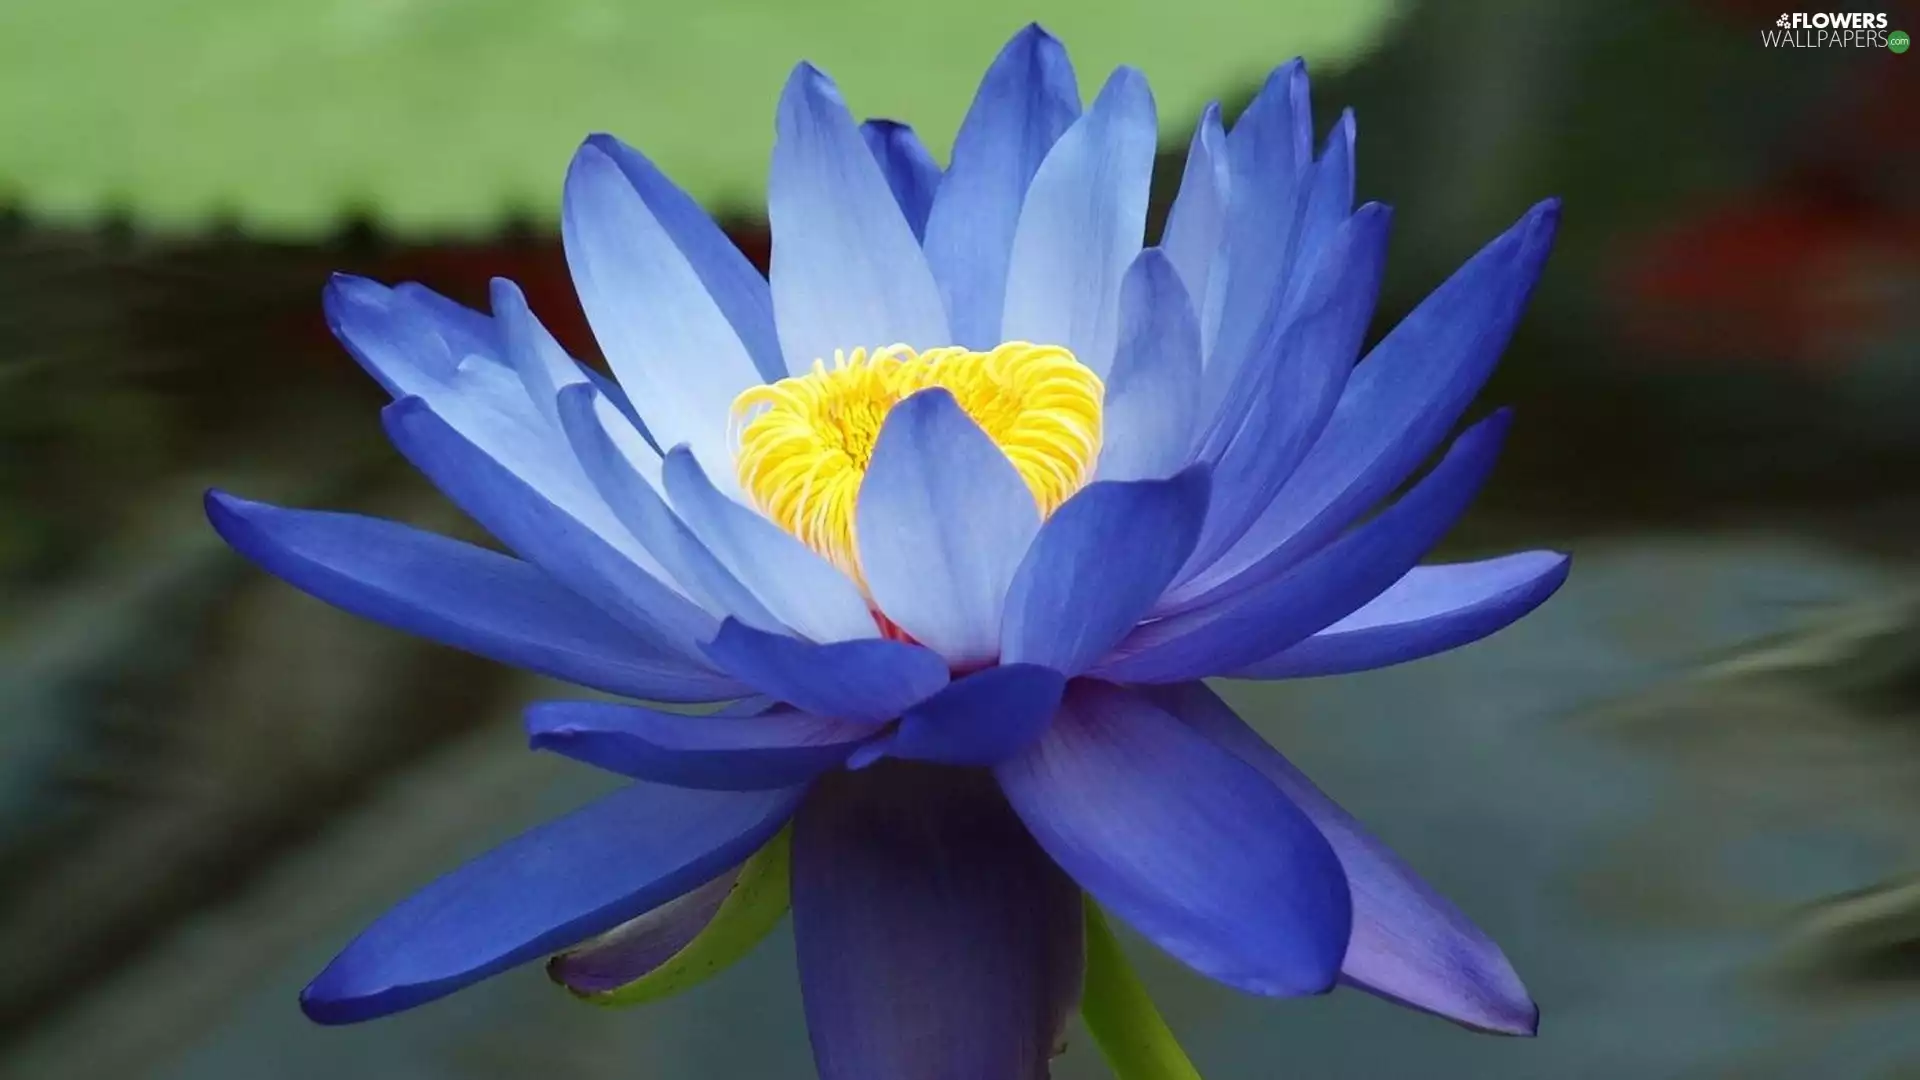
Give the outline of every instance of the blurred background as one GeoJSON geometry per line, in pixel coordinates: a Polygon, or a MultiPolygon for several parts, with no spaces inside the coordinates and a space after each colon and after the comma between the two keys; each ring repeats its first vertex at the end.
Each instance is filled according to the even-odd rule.
{"type": "MultiPolygon", "coordinates": [[[[1920,148],[1920,56],[1869,48],[1763,49],[1781,0],[1274,0],[978,1],[928,13],[879,3],[712,0],[674,12],[638,0],[2,1],[0,7],[0,1076],[24,1078],[697,1078],[811,1076],[785,930],[728,974],[662,1006],[614,1013],[575,1004],[532,967],[403,1016],[345,1030],[307,1024],[296,991],[369,917],[467,855],[602,790],[598,774],[523,750],[518,706],[562,690],[337,614],[254,570],[221,546],[199,513],[203,487],[470,530],[381,440],[378,392],[325,333],[317,295],[330,270],[420,281],[479,305],[489,276],[513,276],[577,354],[595,355],[567,283],[555,227],[561,174],[578,138],[604,128],[637,143],[713,208],[757,259],[768,245],[758,214],[776,88],[803,55],[838,75],[857,113],[905,118],[944,147],[997,45],[1035,16],[1067,40],[1088,91],[1122,60],[1153,78],[1165,127],[1163,213],[1194,116],[1209,97],[1237,108],[1271,65],[1305,54],[1323,127],[1347,104],[1359,113],[1360,196],[1396,206],[1396,233],[1378,333],[1538,198],[1565,197],[1563,241],[1486,401],[1519,407],[1503,466],[1447,554],[1552,546],[1578,554],[1572,582],[1534,618],[1462,652],[1361,676],[1226,689],[1253,721],[1501,941],[1545,1010],[1537,1041],[1480,1037],[1350,992],[1298,1003],[1236,997],[1133,943],[1148,980],[1207,1078],[1920,1078],[1920,148]]],[[[1078,1030],[1057,1076],[1105,1075],[1078,1030]]]]}

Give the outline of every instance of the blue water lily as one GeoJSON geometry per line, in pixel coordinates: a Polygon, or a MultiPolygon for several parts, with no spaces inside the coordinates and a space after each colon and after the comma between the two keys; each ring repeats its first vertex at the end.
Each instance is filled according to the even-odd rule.
{"type": "Polygon", "coordinates": [[[1085,900],[1203,974],[1255,995],[1316,995],[1342,982],[1482,1030],[1530,1035],[1538,1013],[1501,950],[1240,720],[1200,679],[1322,676],[1396,664],[1475,641],[1533,610],[1564,581],[1569,560],[1551,551],[1419,566],[1488,476],[1509,421],[1500,411],[1467,427],[1401,495],[1386,501],[1445,444],[1503,349],[1547,256],[1558,208],[1543,202],[1483,249],[1360,358],[1383,268],[1389,211],[1353,202],[1354,120],[1343,115],[1316,151],[1303,65],[1279,68],[1229,131],[1216,105],[1202,115],[1160,245],[1142,247],[1158,121],[1145,78],[1122,67],[1084,111],[1065,49],[1030,26],[992,63],[943,171],[908,126],[854,121],[830,78],[803,63],[781,94],[769,188],[772,270],[762,278],[698,206],[637,151],[605,135],[586,140],[566,175],[563,241],[580,298],[617,383],[569,357],[503,280],[485,316],[417,286],[336,277],[325,294],[332,329],[394,399],[382,417],[395,446],[514,556],[361,516],[276,508],[213,491],[207,509],[222,537],[270,572],[347,611],[518,667],[640,702],[729,704],[706,716],[601,700],[539,703],[527,715],[532,742],[634,782],[431,883],[352,941],[301,996],[315,1021],[350,1023],[410,1008],[536,958],[586,996],[642,981],[702,937],[747,878],[790,893],[800,983],[818,1070],[828,1078],[1039,1075],[1080,992],[1085,900]]]}

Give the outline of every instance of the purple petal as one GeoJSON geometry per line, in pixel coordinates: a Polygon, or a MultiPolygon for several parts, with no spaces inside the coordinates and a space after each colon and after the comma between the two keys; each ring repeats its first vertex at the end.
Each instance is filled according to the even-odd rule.
{"type": "Polygon", "coordinates": [[[856,522],[860,564],[875,604],[897,625],[957,668],[980,666],[997,658],[1002,611],[1011,581],[1041,524],[1035,499],[1008,458],[943,388],[919,392],[898,403],[886,416],[859,492],[856,522]]]}
{"type": "Polygon", "coordinates": [[[1157,144],[1156,108],[1144,75],[1124,66],[1114,72],[1087,113],[1058,139],[1034,176],[1022,207],[1009,258],[1001,332],[1003,339],[1065,346],[1089,369],[1104,377],[1110,368],[1119,332],[1119,290],[1125,271],[1141,250],[1148,203],[1148,190],[1157,144]]]}
{"type": "MultiPolygon", "coordinates": [[[[1058,707],[1066,682],[1056,671],[1031,665],[1013,664],[989,668],[964,677],[906,712],[895,735],[873,747],[891,757],[964,766],[994,765],[1022,751],[1043,733],[1058,707]]],[[[870,756],[864,752],[855,762],[862,767],[870,756]]]]}
{"type": "Polygon", "coordinates": [[[1353,927],[1342,970],[1346,980],[1375,993],[1480,1029],[1514,1035],[1533,1035],[1539,1013],[1501,949],[1399,858],[1328,797],[1201,682],[1145,690],[1152,700],[1265,775],[1302,809],[1328,839],[1344,867],[1352,892],[1353,927]]]}
{"type": "Polygon", "coordinates": [[[1128,270],[1121,289],[1121,331],[1114,362],[1106,382],[1103,443],[1098,462],[1098,478],[1108,480],[1158,479],[1171,476],[1191,461],[1201,373],[1201,333],[1192,302],[1172,261],[1159,248],[1143,250],[1128,270]]]}
{"type": "Polygon", "coordinates": [[[1235,671],[1331,625],[1381,594],[1432,549],[1465,510],[1491,470],[1511,417],[1502,410],[1460,436],[1445,458],[1405,496],[1374,518],[1276,580],[1196,609],[1146,623],[1133,633],[1095,671],[1100,677],[1131,683],[1181,682],[1235,671]]]}
{"type": "Polygon", "coordinates": [[[941,170],[930,153],[909,125],[886,119],[872,119],[861,124],[860,133],[881,169],[900,209],[917,239],[924,237],[927,216],[941,179],[941,170]]]}
{"type": "Polygon", "coordinates": [[[1016,34],[992,62],[956,137],[949,167],[933,202],[925,233],[926,255],[950,313],[954,343],[982,351],[1000,344],[1008,262],[1022,205],[1032,179],[1051,147],[1080,114],[1079,88],[1064,46],[1037,25],[1030,25],[1016,34]]]}
{"type": "Polygon", "coordinates": [[[764,694],[813,714],[857,722],[888,721],[948,685],[948,666],[940,656],[920,646],[878,638],[819,645],[756,630],[729,619],[705,651],[725,671],[764,694]]]}
{"type": "Polygon", "coordinates": [[[779,831],[799,803],[801,791],[714,792],[635,784],[514,839],[432,883],[387,913],[349,944],[301,994],[302,1008],[317,1023],[342,1024],[374,1018],[434,1000],[503,970],[568,947],[644,913],[739,864],[779,831]]]}
{"type": "Polygon", "coordinates": [[[532,704],[525,715],[530,745],[636,779],[689,788],[742,791],[787,787],[805,782],[845,761],[851,752],[875,733],[875,726],[815,716],[790,709],[776,709],[745,717],[687,715],[622,704],[578,701],[554,701],[532,704]]]}
{"type": "Polygon", "coordinates": [[[832,362],[836,350],[883,347],[901,342],[919,350],[952,343],[943,303],[921,248],[831,78],[805,62],[791,74],[779,102],[767,208],[773,239],[770,275],[779,336],[789,373],[802,374],[817,360],[832,362]]]}
{"type": "Polygon", "coordinates": [[[1238,989],[1271,997],[1318,993],[1332,989],[1347,945],[1351,915],[1345,877],[1331,847],[1305,815],[1258,772],[1132,691],[1105,683],[1074,682],[1052,727],[1029,751],[995,768],[1002,790],[1041,847],[1104,907],[1197,971],[1238,989]]]}
{"type": "Polygon", "coordinates": [[[1558,201],[1550,200],[1535,207],[1522,220],[1472,258],[1387,335],[1356,368],[1331,418],[1301,465],[1233,548],[1174,595],[1195,602],[1270,579],[1331,539],[1402,483],[1447,436],[1492,370],[1518,319],[1547,256],[1558,220],[1558,201]]]}
{"type": "Polygon", "coordinates": [[[678,655],[654,647],[533,567],[504,555],[391,522],[354,515],[284,509],[209,490],[205,509],[216,531],[242,555],[309,594],[359,616],[504,663],[604,691],[658,701],[713,701],[738,696],[740,685],[678,655]]]}
{"type": "Polygon", "coordinates": [[[1079,891],[1037,848],[983,775],[892,762],[869,771],[828,775],[810,794],[796,819],[793,840],[792,903],[796,952],[809,1032],[821,1080],[929,1077],[1043,1080],[1061,1027],[1078,999],[1082,952],[1079,891]]]}
{"type": "Polygon", "coordinates": [[[1042,528],[1021,565],[1008,595],[1002,635],[1002,663],[1036,663],[1072,676],[1096,663],[1139,622],[1190,554],[1206,510],[1209,482],[1203,465],[1166,480],[1092,483],[1063,505],[1042,528]]]}
{"type": "Polygon", "coordinates": [[[1556,552],[1535,551],[1470,563],[1416,567],[1375,599],[1338,622],[1296,644],[1232,673],[1235,678],[1270,679],[1333,675],[1373,669],[1440,653],[1482,639],[1525,616],[1556,592],[1569,573],[1570,557],[1556,552]]]}
{"type": "MultiPolygon", "coordinates": [[[[419,398],[404,398],[383,409],[382,419],[393,445],[458,506],[509,547],[574,592],[594,602],[656,644],[697,658],[691,641],[711,633],[716,621],[673,589],[647,573],[630,554],[615,546],[605,529],[591,527],[550,498],[549,492],[524,480],[464,436],[419,398]]],[[[611,525],[628,546],[638,546],[614,519],[611,525]]],[[[611,520],[611,512],[588,490],[599,512],[611,520]]]]}

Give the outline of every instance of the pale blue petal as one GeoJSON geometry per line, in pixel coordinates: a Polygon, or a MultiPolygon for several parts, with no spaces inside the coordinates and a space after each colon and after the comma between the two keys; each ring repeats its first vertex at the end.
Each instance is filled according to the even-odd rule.
{"type": "Polygon", "coordinates": [[[505,361],[517,372],[530,399],[549,424],[559,425],[554,399],[562,387],[588,383],[587,373],[571,358],[530,310],[523,293],[515,283],[496,277],[491,283],[490,296],[494,319],[499,328],[505,361]]]}
{"type": "Polygon", "coordinates": [[[1224,297],[1224,280],[1214,280],[1214,267],[1221,266],[1220,278],[1224,279],[1224,250],[1226,215],[1230,192],[1230,169],[1219,103],[1208,103],[1196,125],[1179,189],[1169,213],[1160,245],[1178,272],[1201,326],[1202,362],[1210,350],[1218,326],[1219,304],[1213,304],[1209,318],[1208,296],[1224,297]]]}
{"type": "Polygon", "coordinates": [[[926,229],[926,256],[946,302],[955,344],[984,351],[1000,343],[1008,266],[1015,233],[1029,185],[1049,150],[1081,113],[1078,84],[1065,48],[1037,24],[1016,33],[990,66],[956,137],[950,165],[935,198],[926,229]]]}
{"type": "Polygon", "coordinates": [[[931,203],[941,181],[941,168],[909,125],[886,119],[871,119],[861,124],[860,131],[886,178],[895,200],[917,239],[923,238],[931,203]]]}
{"type": "Polygon", "coordinates": [[[1110,368],[1119,331],[1118,302],[1122,277],[1142,247],[1151,174],[1157,148],[1156,108],[1144,75],[1124,66],[1112,75],[1091,108],[1054,144],[1029,187],[1011,249],[1001,336],[1006,340],[1065,346],[1095,373],[1104,376],[1110,368]]]}
{"type": "Polygon", "coordinates": [[[585,312],[615,374],[661,446],[687,444],[699,461],[733,489],[729,418],[732,402],[740,392],[763,381],[740,338],[680,249],[616,162],[591,140],[576,153],[567,177],[562,223],[566,254],[585,312]]]}
{"type": "Polygon", "coordinates": [[[863,595],[846,575],[777,525],[720,492],[683,446],[668,452],[663,475],[670,502],[701,542],[760,602],[773,619],[812,641],[829,642],[875,637],[880,632],[863,595]]]}
{"type": "Polygon", "coordinates": [[[1207,363],[1207,379],[1202,401],[1202,415],[1212,415],[1228,397],[1241,368],[1260,346],[1263,327],[1272,317],[1271,308],[1282,303],[1312,155],[1309,92],[1304,64],[1298,59],[1274,71],[1226,137],[1232,179],[1225,229],[1226,267],[1219,331],[1207,363]]]}
{"type": "Polygon", "coordinates": [[[646,206],[686,259],[717,306],[732,325],[761,375],[771,382],[785,376],[785,365],[780,353],[770,292],[765,276],[695,200],[670,181],[643,153],[604,133],[588,140],[617,163],[646,206]]]}
{"type": "Polygon", "coordinates": [[[861,568],[878,609],[916,640],[942,654],[956,668],[974,667],[997,658],[1001,618],[1008,587],[1041,522],[1035,499],[1008,458],[942,388],[915,393],[894,407],[884,423],[858,497],[856,525],[861,568]]]}
{"type": "Polygon", "coordinates": [[[1108,480],[1160,479],[1172,475],[1190,462],[1201,380],[1200,332],[1197,319],[1176,267],[1162,249],[1143,250],[1128,271],[1121,289],[1121,333],[1113,367],[1107,379],[1098,478],[1108,480]]]}
{"type": "Polygon", "coordinates": [[[819,359],[831,363],[836,351],[904,344],[920,350],[951,344],[944,307],[921,248],[832,80],[804,62],[792,72],[780,99],[768,194],[768,216],[772,232],[771,285],[782,349],[790,373],[804,373],[819,359]]]}
{"type": "MultiPolygon", "coordinates": [[[[553,576],[556,580],[662,646],[688,656],[699,656],[693,642],[711,635],[718,621],[641,567],[638,542],[614,521],[610,529],[623,541],[618,545],[551,496],[551,489],[512,472],[481,445],[466,438],[419,397],[406,397],[388,407],[381,416],[393,445],[459,507],[512,550],[553,576]]],[[[612,513],[593,495],[599,514],[612,520],[612,513]]]]}
{"type": "Polygon", "coordinates": [[[626,422],[626,418],[590,385],[580,384],[561,390],[556,411],[583,467],[611,509],[680,590],[716,617],[734,616],[761,629],[780,631],[787,629],[706,548],[668,506],[657,488],[661,463],[626,422]]]}

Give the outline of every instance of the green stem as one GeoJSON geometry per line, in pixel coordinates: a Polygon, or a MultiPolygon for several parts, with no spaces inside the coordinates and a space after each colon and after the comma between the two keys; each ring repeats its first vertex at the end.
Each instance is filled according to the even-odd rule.
{"type": "Polygon", "coordinates": [[[1086,975],[1081,1008],[1082,1017],[1118,1080],[1201,1080],[1199,1075],[1150,998],[1143,983],[1132,968],[1099,907],[1088,897],[1085,901],[1086,975]]]}

